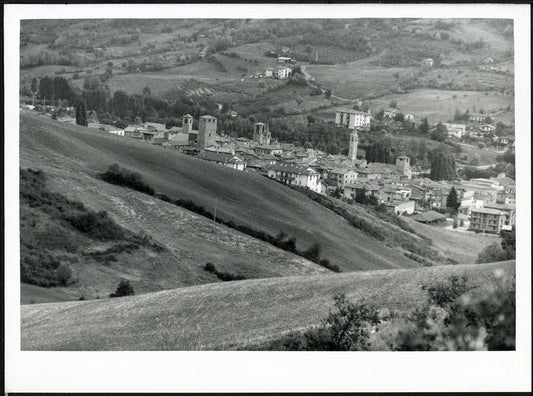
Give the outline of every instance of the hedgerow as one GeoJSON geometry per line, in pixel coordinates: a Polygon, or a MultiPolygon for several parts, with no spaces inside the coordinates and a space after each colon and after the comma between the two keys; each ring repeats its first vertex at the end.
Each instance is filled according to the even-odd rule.
{"type": "MultiPolygon", "coordinates": [[[[328,260],[315,255],[309,255],[309,251],[301,251],[296,248],[296,237],[290,237],[282,231],[276,236],[267,233],[253,228],[249,226],[236,224],[232,221],[226,221],[218,217],[214,221],[258,239],[259,239],[279,248],[309,259],[314,262],[334,272],[341,272],[340,268],[336,265],[331,264],[328,260]]],[[[142,186],[137,190],[154,196],[164,201],[184,208],[210,219],[214,218],[212,213],[193,201],[188,199],[173,199],[164,194],[156,193],[154,189],[145,183],[140,176],[134,178],[136,186],[142,186]]],[[[120,169],[117,164],[113,164],[106,173],[101,175],[102,179],[110,183],[134,188],[123,181],[131,178],[122,175],[130,175],[133,173],[125,169],[120,169]]]]}

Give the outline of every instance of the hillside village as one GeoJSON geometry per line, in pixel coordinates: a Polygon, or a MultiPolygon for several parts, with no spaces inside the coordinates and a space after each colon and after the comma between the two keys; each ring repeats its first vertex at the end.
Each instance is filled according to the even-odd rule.
{"type": "MultiPolygon", "coordinates": [[[[453,228],[498,234],[502,230],[510,230],[515,223],[515,181],[503,173],[489,179],[480,178],[452,181],[434,181],[429,178],[429,170],[411,166],[409,157],[397,156],[395,164],[369,163],[363,158],[357,158],[359,137],[370,129],[370,122],[375,120],[370,113],[340,107],[331,122],[350,131],[348,155],[331,155],[315,149],[307,149],[272,139],[268,124],[258,122],[254,124],[253,139],[229,137],[217,130],[217,119],[209,115],[199,116],[197,130],[193,129],[193,116],[186,114],[182,117],[182,126],[167,129],[164,124],[151,122],[129,126],[124,129],[96,122],[90,123],[89,127],[122,137],[140,140],[149,144],[195,156],[206,161],[229,167],[238,171],[257,172],[288,185],[303,187],[320,194],[338,197],[349,202],[370,200],[377,205],[381,204],[396,215],[413,215],[413,219],[425,223],[432,223],[446,220],[441,212],[446,212],[448,195],[453,188],[458,194],[458,206],[453,228]]],[[[444,123],[448,138],[456,140],[469,136],[474,138],[494,131],[494,126],[484,122],[491,121],[481,115],[470,115],[469,124],[444,123]]],[[[501,148],[513,148],[514,137],[496,137],[495,144],[499,144],[501,148]]],[[[399,109],[384,109],[383,116],[386,121],[398,118],[399,109]]],[[[74,123],[75,119],[67,117],[58,121],[74,123]]],[[[409,120],[415,117],[407,112],[404,117],[409,120]]]]}
{"type": "Polygon", "coordinates": [[[515,348],[515,275],[517,207],[515,136],[524,127],[515,124],[513,20],[500,19],[361,18],[357,19],[177,19],[41,20],[21,22],[19,100],[21,349],[112,350],[508,350],[515,348]],[[331,341],[340,322],[355,326],[343,340],[331,341]]]}

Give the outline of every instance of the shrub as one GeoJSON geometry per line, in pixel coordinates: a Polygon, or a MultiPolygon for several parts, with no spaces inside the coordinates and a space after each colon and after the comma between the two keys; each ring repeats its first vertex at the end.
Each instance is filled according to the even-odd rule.
{"type": "Polygon", "coordinates": [[[503,249],[501,245],[497,243],[494,243],[484,248],[478,255],[476,263],[485,263],[501,261],[509,259],[507,252],[503,249]]]}
{"type": "Polygon", "coordinates": [[[303,256],[308,259],[317,262],[319,259],[321,250],[321,246],[317,243],[315,243],[305,251],[303,252],[303,256]]]}
{"type": "Polygon", "coordinates": [[[209,272],[215,274],[220,280],[225,281],[245,280],[247,278],[242,275],[218,271],[212,263],[208,262],[205,266],[204,269],[209,272]]]}
{"type": "Polygon", "coordinates": [[[130,296],[135,294],[133,287],[130,285],[129,281],[125,280],[121,280],[117,288],[113,294],[112,292],[109,296],[113,298],[116,297],[130,296]]]}
{"type": "Polygon", "coordinates": [[[334,272],[341,272],[339,266],[332,264],[326,259],[323,259],[319,260],[318,264],[334,272]]]}
{"type": "Polygon", "coordinates": [[[68,285],[71,279],[72,275],[72,270],[68,264],[64,263],[60,263],[56,271],[57,278],[60,285],[64,286],[68,285]]]}
{"type": "Polygon", "coordinates": [[[267,349],[276,350],[298,350],[321,351],[361,351],[369,349],[369,337],[373,327],[379,323],[378,312],[375,308],[363,301],[350,302],[346,298],[344,294],[334,296],[335,305],[334,303],[335,311],[329,313],[328,317],[322,321],[321,325],[302,332],[293,332],[286,335],[279,340],[272,342],[267,349]]]}
{"type": "Polygon", "coordinates": [[[105,211],[95,212],[89,211],[91,212],[81,213],[73,215],[65,215],[64,218],[73,226],[78,230],[84,233],[90,234],[93,237],[100,240],[107,240],[120,239],[124,237],[124,232],[121,227],[116,224],[112,219],[110,219],[105,211]]]}
{"type": "Polygon", "coordinates": [[[112,164],[106,172],[100,175],[103,180],[110,183],[122,186],[125,186],[141,192],[146,193],[153,196],[155,192],[153,188],[145,183],[142,179],[141,175],[135,172],[132,172],[126,169],[120,169],[119,164],[112,164]]]}

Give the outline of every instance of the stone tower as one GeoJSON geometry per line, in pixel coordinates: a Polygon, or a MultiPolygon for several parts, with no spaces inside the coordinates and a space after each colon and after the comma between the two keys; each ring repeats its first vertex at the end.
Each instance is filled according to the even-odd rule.
{"type": "Polygon", "coordinates": [[[350,135],[349,148],[348,156],[348,160],[353,161],[357,159],[358,139],[358,133],[356,129],[354,129],[350,135]]]}
{"type": "Polygon", "coordinates": [[[185,133],[189,133],[192,131],[193,125],[193,116],[189,115],[191,114],[187,114],[182,117],[182,132],[185,133]]]}
{"type": "Polygon", "coordinates": [[[398,156],[396,160],[396,166],[397,170],[401,172],[405,175],[410,179],[411,177],[410,158],[406,156],[398,156]]]}
{"type": "Polygon", "coordinates": [[[198,148],[202,150],[208,147],[216,145],[216,140],[215,142],[216,135],[217,119],[209,115],[199,116],[198,137],[198,148]]]}
{"type": "Polygon", "coordinates": [[[268,125],[267,125],[263,123],[259,122],[254,124],[253,141],[254,141],[262,145],[270,145],[271,139],[271,133],[270,133],[268,125]]]}

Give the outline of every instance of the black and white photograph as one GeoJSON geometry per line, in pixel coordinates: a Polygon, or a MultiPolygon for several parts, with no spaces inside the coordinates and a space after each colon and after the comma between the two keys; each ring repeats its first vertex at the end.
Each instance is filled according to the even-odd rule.
{"type": "MultiPolygon", "coordinates": [[[[376,390],[351,370],[400,370],[390,380],[404,384],[406,366],[446,365],[458,383],[435,372],[422,376],[430,382],[403,389],[431,390],[431,381],[447,390],[471,389],[508,390],[513,369],[517,388],[530,391],[531,348],[530,37],[528,6],[480,5],[465,9],[431,5],[263,5],[112,5],[89,5],[21,6],[14,10],[14,42],[6,42],[6,120],[6,231],[6,289],[6,322],[13,326],[13,384],[21,384],[23,369],[34,373],[49,363],[101,371],[124,370],[114,379],[124,381],[128,365],[149,357],[159,364],[186,366],[194,373],[180,384],[194,390],[193,378],[205,378],[204,389],[213,370],[225,371],[250,359],[262,361],[260,370],[285,370],[296,361],[314,368],[295,368],[295,376],[331,377],[330,390],[376,390]],[[467,374],[464,369],[480,364],[500,373],[467,374]]],[[[214,384],[234,384],[225,390],[238,390],[234,379],[215,376],[214,384]]],[[[75,375],[61,385],[86,383],[75,375]]],[[[266,383],[275,385],[276,373],[266,383]]]]}

